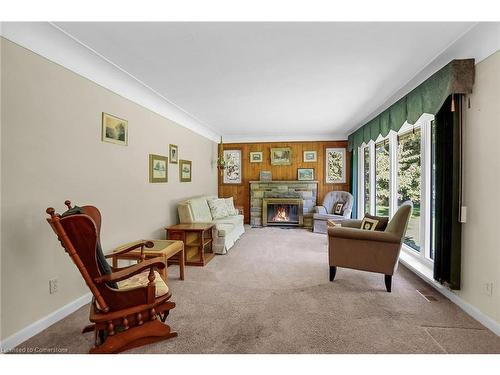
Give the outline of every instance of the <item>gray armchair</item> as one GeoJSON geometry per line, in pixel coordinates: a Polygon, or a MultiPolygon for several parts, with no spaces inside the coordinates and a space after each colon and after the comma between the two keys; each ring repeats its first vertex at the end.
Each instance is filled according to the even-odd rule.
{"type": "Polygon", "coordinates": [[[316,206],[314,215],[313,216],[313,232],[322,233],[327,233],[327,220],[331,219],[337,222],[351,218],[353,200],[353,196],[349,192],[341,191],[331,191],[325,195],[321,206],[316,206]],[[337,215],[333,213],[334,204],[339,201],[345,203],[343,215],[337,215]]]}

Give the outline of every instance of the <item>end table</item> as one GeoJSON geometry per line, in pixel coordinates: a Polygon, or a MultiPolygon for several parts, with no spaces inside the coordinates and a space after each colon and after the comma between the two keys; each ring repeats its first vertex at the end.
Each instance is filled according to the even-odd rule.
{"type": "Polygon", "coordinates": [[[166,232],[166,236],[168,240],[178,240],[183,241],[185,250],[184,253],[186,265],[201,266],[205,266],[214,256],[212,245],[213,245],[213,240],[212,233],[214,224],[210,223],[192,223],[188,224],[178,224],[165,228],[166,232]]]}

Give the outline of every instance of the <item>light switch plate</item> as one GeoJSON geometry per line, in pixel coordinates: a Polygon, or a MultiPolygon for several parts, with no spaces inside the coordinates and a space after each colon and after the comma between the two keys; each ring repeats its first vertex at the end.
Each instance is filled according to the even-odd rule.
{"type": "Polygon", "coordinates": [[[462,223],[466,223],[467,221],[467,207],[465,206],[461,206],[460,217],[460,222],[462,223]]]}

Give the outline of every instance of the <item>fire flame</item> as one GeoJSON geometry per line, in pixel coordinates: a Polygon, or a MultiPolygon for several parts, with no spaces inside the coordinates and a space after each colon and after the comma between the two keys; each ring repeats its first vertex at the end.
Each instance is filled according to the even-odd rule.
{"type": "Polygon", "coordinates": [[[290,221],[288,214],[287,215],[287,210],[285,206],[279,206],[275,215],[272,219],[272,221],[290,221]]]}

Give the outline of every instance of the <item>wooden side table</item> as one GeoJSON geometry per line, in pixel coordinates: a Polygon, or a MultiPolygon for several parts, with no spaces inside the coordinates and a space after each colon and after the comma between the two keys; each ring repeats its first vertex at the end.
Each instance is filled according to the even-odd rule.
{"type": "Polygon", "coordinates": [[[179,224],[167,227],[166,230],[166,237],[170,240],[178,240],[183,241],[185,250],[184,255],[186,265],[201,266],[205,266],[214,256],[212,245],[213,245],[212,231],[213,231],[214,224],[210,223],[193,223],[189,224],[179,224]]]}
{"type": "MultiPolygon", "coordinates": [[[[155,245],[151,248],[146,248],[145,246],[143,253],[146,259],[161,257],[167,266],[161,271],[162,276],[167,280],[167,273],[168,263],[173,263],[171,258],[177,254],[177,258],[175,263],[179,264],[180,270],[180,279],[184,281],[185,258],[184,251],[184,245],[182,241],[162,240],[150,240],[155,245]]],[[[140,260],[141,252],[140,248],[123,254],[112,255],[112,259],[113,267],[118,267],[118,259],[133,260],[140,260]]],[[[136,242],[132,242],[116,248],[113,252],[118,251],[134,244],[136,242]]]]}

